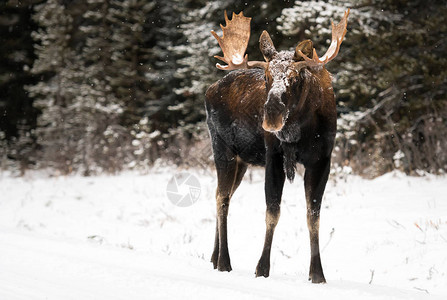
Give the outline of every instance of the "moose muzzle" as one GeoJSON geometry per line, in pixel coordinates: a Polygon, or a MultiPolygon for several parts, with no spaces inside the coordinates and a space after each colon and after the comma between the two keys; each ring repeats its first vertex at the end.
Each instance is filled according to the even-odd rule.
{"type": "Polygon", "coordinates": [[[288,112],[285,105],[281,101],[277,100],[269,99],[264,106],[264,116],[263,120],[262,127],[265,131],[272,132],[276,132],[280,131],[283,127],[287,118],[288,112]]]}

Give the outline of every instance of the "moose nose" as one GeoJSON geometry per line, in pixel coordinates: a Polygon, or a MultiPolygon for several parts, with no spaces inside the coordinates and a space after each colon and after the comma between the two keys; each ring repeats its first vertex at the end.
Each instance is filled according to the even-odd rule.
{"type": "Polygon", "coordinates": [[[264,119],[262,124],[262,128],[266,131],[271,132],[277,132],[281,130],[283,126],[283,124],[282,120],[279,119],[275,122],[271,123],[267,121],[264,119]]]}
{"type": "Polygon", "coordinates": [[[264,106],[264,117],[262,125],[263,129],[270,132],[276,132],[281,130],[284,125],[286,112],[286,108],[284,104],[278,100],[276,101],[270,99],[264,106]]]}

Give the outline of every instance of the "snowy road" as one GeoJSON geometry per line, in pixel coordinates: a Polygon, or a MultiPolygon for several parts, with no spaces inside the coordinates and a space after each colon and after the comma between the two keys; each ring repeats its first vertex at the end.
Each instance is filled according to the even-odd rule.
{"type": "Polygon", "coordinates": [[[196,171],[201,184],[201,197],[197,203],[187,208],[176,207],[166,198],[166,185],[174,171],[170,170],[146,175],[131,174],[93,177],[46,177],[39,174],[21,178],[0,175],[0,300],[29,299],[182,299],[357,299],[446,299],[447,293],[447,195],[447,178],[430,176],[420,178],[408,177],[398,173],[386,175],[374,180],[366,180],[353,176],[341,177],[329,182],[322,209],[321,238],[323,264],[328,285],[312,285],[307,280],[309,251],[302,178],[286,184],[280,221],[273,241],[271,277],[254,279],[254,270],[262,248],[264,228],[263,174],[257,171],[252,174],[252,180],[244,181],[232,200],[229,219],[229,244],[233,270],[230,274],[214,271],[209,261],[214,235],[215,205],[213,199],[215,187],[214,177],[196,171]]]}
{"type": "Polygon", "coordinates": [[[261,278],[255,279],[252,274],[246,274],[242,272],[218,273],[210,269],[210,264],[183,262],[169,257],[142,252],[88,244],[81,244],[3,230],[0,234],[0,299],[159,299],[229,299],[294,299],[423,299],[427,296],[418,292],[350,282],[334,281],[326,285],[315,285],[286,276],[267,279],[261,278]]]}

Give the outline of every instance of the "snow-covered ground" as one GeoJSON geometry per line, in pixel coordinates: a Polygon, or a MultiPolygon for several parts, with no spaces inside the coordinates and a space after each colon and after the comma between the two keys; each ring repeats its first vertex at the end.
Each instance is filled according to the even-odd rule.
{"type": "Polygon", "coordinates": [[[201,170],[188,170],[200,180],[201,190],[199,201],[188,208],[175,206],[167,198],[166,187],[170,178],[180,170],[163,169],[144,175],[129,172],[118,176],[78,177],[50,177],[37,173],[14,179],[5,172],[0,174],[0,299],[229,299],[331,299],[447,299],[447,178],[428,175],[416,178],[397,173],[390,173],[374,180],[367,180],[352,176],[339,177],[328,182],[321,215],[320,241],[323,266],[328,284],[315,286],[307,281],[310,255],[302,177],[297,176],[294,183],[285,186],[281,216],[273,242],[270,278],[255,278],[254,273],[264,240],[264,203],[262,170],[251,171],[235,194],[230,205],[229,228],[229,247],[233,271],[229,273],[216,272],[209,261],[213,245],[215,225],[215,175],[201,170]]]}

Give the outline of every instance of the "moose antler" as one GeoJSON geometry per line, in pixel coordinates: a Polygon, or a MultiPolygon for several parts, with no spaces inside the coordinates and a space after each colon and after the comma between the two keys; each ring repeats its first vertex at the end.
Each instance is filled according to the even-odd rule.
{"type": "Polygon", "coordinates": [[[256,61],[248,62],[248,54],[245,54],[250,36],[250,24],[251,18],[244,16],[242,11],[238,14],[233,13],[231,22],[228,18],[226,10],[225,15],[226,26],[220,25],[224,34],[220,37],[212,30],[211,32],[218,42],[225,57],[215,55],[214,57],[228,64],[225,67],[218,63],[215,65],[219,69],[224,70],[247,69],[247,68],[264,67],[265,63],[256,61]]]}
{"type": "Polygon", "coordinates": [[[299,49],[296,53],[296,56],[301,56],[305,61],[295,62],[294,64],[295,68],[299,69],[306,66],[313,67],[319,66],[323,66],[336,57],[339,51],[340,46],[347,31],[347,19],[351,10],[349,8],[345,13],[341,21],[336,25],[331,20],[332,28],[332,40],[330,45],[326,53],[319,59],[314,47],[312,58],[310,58],[304,54],[299,49]]]}
{"type": "Polygon", "coordinates": [[[215,56],[214,57],[228,64],[227,66],[223,66],[218,63],[216,67],[222,70],[229,70],[243,68],[247,68],[248,55],[244,56],[248,43],[250,35],[250,24],[251,18],[245,17],[242,11],[238,14],[233,13],[231,22],[228,18],[226,10],[225,15],[226,26],[220,25],[224,34],[220,38],[213,30],[211,32],[218,42],[223,52],[224,56],[225,57],[215,56]]]}

